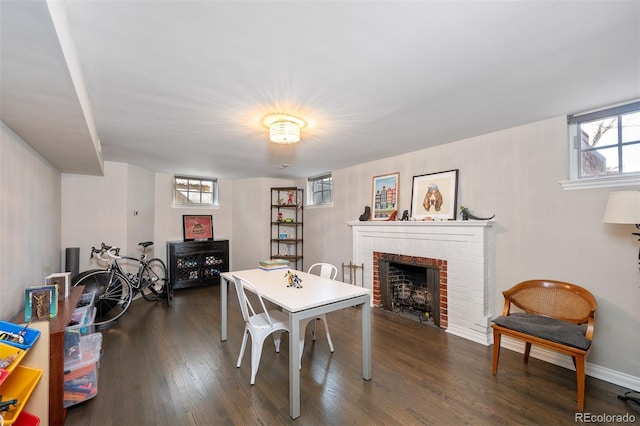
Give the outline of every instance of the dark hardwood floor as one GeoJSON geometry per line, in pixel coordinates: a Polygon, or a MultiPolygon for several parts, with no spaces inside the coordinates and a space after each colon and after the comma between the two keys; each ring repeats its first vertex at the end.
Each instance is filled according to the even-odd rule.
{"type": "MultiPolygon", "coordinates": [[[[318,328],[318,340],[313,343],[308,329],[301,374],[301,417],[291,421],[288,412],[288,335],[283,337],[281,354],[275,353],[272,339],[266,340],[255,386],[250,385],[250,350],[248,346],[241,368],[235,367],[244,327],[234,289],[229,290],[229,341],[220,342],[220,309],[218,286],[177,290],[171,309],[164,304],[136,300],[117,326],[102,330],[104,338],[97,397],[68,409],[66,425],[218,425],[222,424],[373,425],[426,425],[575,424],[576,388],[575,372],[535,359],[523,364],[522,355],[503,348],[497,377],[490,374],[493,349],[375,308],[372,317],[373,379],[365,382],[361,377],[360,312],[354,307],[327,315],[336,353],[330,354],[322,326],[318,328]]],[[[587,376],[585,411],[594,415],[631,413],[640,421],[640,407],[618,400],[617,395],[626,389],[587,376]]]]}

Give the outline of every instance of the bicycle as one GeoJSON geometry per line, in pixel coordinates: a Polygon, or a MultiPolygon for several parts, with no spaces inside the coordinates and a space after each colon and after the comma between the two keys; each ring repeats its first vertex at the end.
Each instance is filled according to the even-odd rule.
{"type": "Polygon", "coordinates": [[[164,262],[158,258],[147,259],[145,250],[154,243],[149,241],[138,243],[142,248],[142,254],[140,258],[119,255],[120,248],[106,245],[102,242],[100,248],[92,247],[90,258],[96,257],[100,260],[108,264],[107,268],[86,271],[78,275],[73,285],[85,285],[85,292],[97,292],[95,326],[103,325],[114,321],[121,317],[129,307],[134,296],[139,292],[145,300],[154,301],[165,299],[168,307],[171,307],[172,294],[167,277],[167,270],[164,262]],[[138,270],[135,274],[126,272],[119,263],[120,259],[138,263],[138,270]]]}

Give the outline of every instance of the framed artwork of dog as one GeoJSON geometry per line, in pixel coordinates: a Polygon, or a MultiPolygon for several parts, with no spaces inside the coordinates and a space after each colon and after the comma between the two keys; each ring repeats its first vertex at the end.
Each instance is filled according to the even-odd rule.
{"type": "Polygon", "coordinates": [[[397,212],[398,207],[399,185],[399,172],[373,177],[372,202],[372,215],[371,220],[394,220],[392,217],[393,212],[397,212]]]}
{"type": "Polygon", "coordinates": [[[413,177],[412,197],[411,208],[411,218],[418,220],[456,220],[457,214],[457,191],[458,169],[416,176],[413,177]]]}

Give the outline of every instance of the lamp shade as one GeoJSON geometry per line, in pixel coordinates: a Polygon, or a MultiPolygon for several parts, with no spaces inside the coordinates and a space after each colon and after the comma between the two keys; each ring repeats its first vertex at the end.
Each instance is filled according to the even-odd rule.
{"type": "Polygon", "coordinates": [[[627,224],[640,224],[640,191],[637,190],[633,191],[619,191],[610,193],[603,221],[606,223],[627,224]]]}
{"type": "Polygon", "coordinates": [[[263,125],[269,129],[270,133],[270,140],[275,143],[282,144],[290,144],[300,142],[300,129],[306,125],[305,121],[297,117],[280,113],[276,114],[269,114],[263,118],[263,125]]]}

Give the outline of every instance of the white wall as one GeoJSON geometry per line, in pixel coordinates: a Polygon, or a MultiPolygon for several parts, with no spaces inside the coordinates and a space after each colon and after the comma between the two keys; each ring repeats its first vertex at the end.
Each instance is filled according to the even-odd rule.
{"type": "Polygon", "coordinates": [[[212,215],[213,223],[214,239],[229,239],[231,245],[232,227],[232,216],[233,194],[231,181],[223,179],[218,179],[219,207],[213,208],[172,206],[173,198],[173,174],[157,173],[155,177],[155,223],[154,238],[157,256],[166,261],[166,241],[183,241],[183,234],[182,215],[212,215]]]}
{"type": "Polygon", "coordinates": [[[129,166],[123,163],[104,162],[104,176],[93,176],[62,174],[62,247],[80,247],[79,272],[89,269],[99,268],[104,266],[94,260],[90,262],[91,246],[99,247],[101,243],[124,248],[128,248],[127,226],[128,174],[129,166]]]}
{"type": "MultiPolygon", "coordinates": [[[[142,252],[142,248],[137,244],[144,241],[154,241],[155,203],[155,173],[132,165],[128,165],[127,170],[127,201],[125,215],[127,230],[126,234],[127,240],[126,248],[123,252],[134,256],[139,257],[142,252]]],[[[146,249],[146,253],[150,258],[154,257],[154,253],[158,250],[155,245],[146,249]]]]}
{"type": "Polygon", "coordinates": [[[55,169],[4,124],[0,121],[0,320],[10,320],[24,310],[24,288],[31,286],[44,284],[44,278],[49,274],[62,271],[61,248],[61,184],[60,173],[55,169]]]}
{"type": "Polygon", "coordinates": [[[231,262],[232,270],[241,270],[255,268],[260,260],[270,258],[270,223],[271,187],[292,186],[292,181],[280,179],[256,178],[258,179],[241,179],[233,181],[233,244],[231,252],[231,262]]]}

